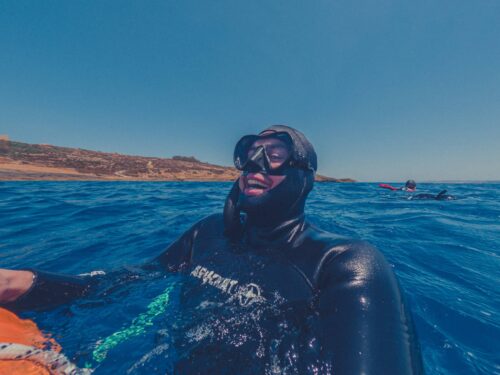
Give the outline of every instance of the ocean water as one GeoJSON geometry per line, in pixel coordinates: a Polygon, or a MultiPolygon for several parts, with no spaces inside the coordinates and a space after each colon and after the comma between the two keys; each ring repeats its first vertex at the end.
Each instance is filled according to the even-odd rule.
{"type": "MultiPolygon", "coordinates": [[[[103,282],[96,293],[75,302],[47,311],[25,313],[60,342],[66,355],[80,366],[96,367],[96,374],[139,373],[168,373],[177,356],[171,345],[179,320],[174,307],[158,300],[165,309],[149,305],[168,288],[172,291],[169,299],[175,300],[175,285],[180,281],[171,276],[156,272],[133,277],[135,267],[154,257],[199,219],[222,209],[230,183],[96,182],[0,182],[0,268],[33,268],[73,274],[102,270],[115,275],[113,283],[103,282]],[[114,335],[114,344],[96,364],[95,351],[112,333],[119,331],[122,335],[114,335]]],[[[398,276],[413,315],[427,374],[500,374],[500,184],[419,184],[419,191],[436,193],[445,188],[458,199],[451,201],[426,201],[408,200],[409,194],[378,189],[377,184],[326,184],[317,184],[309,199],[306,212],[310,221],[325,230],[369,241],[382,251],[398,276]]]]}

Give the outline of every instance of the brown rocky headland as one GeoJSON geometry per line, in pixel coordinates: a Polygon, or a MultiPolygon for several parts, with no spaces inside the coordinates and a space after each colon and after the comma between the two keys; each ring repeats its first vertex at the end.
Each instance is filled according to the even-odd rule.
{"type": "MultiPolygon", "coordinates": [[[[153,181],[234,181],[240,173],[236,169],[202,162],[193,157],[177,156],[170,158],[163,158],[135,156],[48,145],[26,143],[11,141],[5,136],[0,139],[0,180],[94,180],[153,181]]],[[[317,181],[324,182],[355,182],[350,179],[339,179],[317,175],[317,181]]]]}

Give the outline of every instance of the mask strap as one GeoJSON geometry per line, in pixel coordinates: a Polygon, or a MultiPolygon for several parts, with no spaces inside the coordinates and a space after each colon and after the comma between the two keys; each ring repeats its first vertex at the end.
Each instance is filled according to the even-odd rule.
{"type": "Polygon", "coordinates": [[[240,211],[237,205],[240,193],[239,182],[239,177],[234,183],[228,196],[225,202],[223,214],[224,226],[224,234],[231,239],[237,239],[241,237],[243,233],[243,226],[240,215],[240,211]]]}

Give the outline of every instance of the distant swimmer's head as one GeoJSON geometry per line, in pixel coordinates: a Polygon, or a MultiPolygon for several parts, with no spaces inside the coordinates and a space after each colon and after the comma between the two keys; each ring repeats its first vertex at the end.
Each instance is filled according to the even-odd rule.
{"type": "Polygon", "coordinates": [[[236,187],[238,191],[237,208],[260,222],[269,224],[288,216],[303,212],[305,201],[313,186],[315,173],[317,169],[317,157],[312,145],[302,133],[290,127],[282,125],[275,125],[266,129],[257,135],[248,135],[241,138],[236,145],[234,152],[234,165],[241,173],[236,187]]]}
{"type": "Polygon", "coordinates": [[[415,181],[410,179],[411,180],[406,181],[405,186],[405,190],[408,191],[415,191],[417,186],[415,181]]]}

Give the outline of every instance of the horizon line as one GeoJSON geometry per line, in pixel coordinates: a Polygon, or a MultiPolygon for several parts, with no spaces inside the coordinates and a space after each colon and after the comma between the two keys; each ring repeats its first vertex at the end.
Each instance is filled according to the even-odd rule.
{"type": "MultiPolygon", "coordinates": [[[[169,157],[165,156],[158,156],[136,155],[113,151],[105,151],[76,147],[62,146],[46,143],[31,143],[23,141],[11,139],[8,134],[0,134],[0,141],[24,143],[29,144],[34,144],[44,146],[48,146],[79,149],[87,151],[117,154],[136,157],[155,158],[160,158],[171,159],[176,156],[182,156],[186,157],[187,155],[173,155],[169,157]]],[[[468,183],[500,183],[500,179],[492,179],[494,180],[486,179],[446,179],[444,180],[422,180],[418,183],[447,183],[451,184],[468,183]]],[[[356,183],[402,183],[405,181],[397,180],[399,181],[386,179],[382,180],[357,180],[347,176],[346,178],[354,179],[356,183]]],[[[199,162],[216,165],[222,167],[231,168],[234,166],[215,164],[213,162],[200,160],[196,155],[189,155],[197,159],[199,162]]]]}

